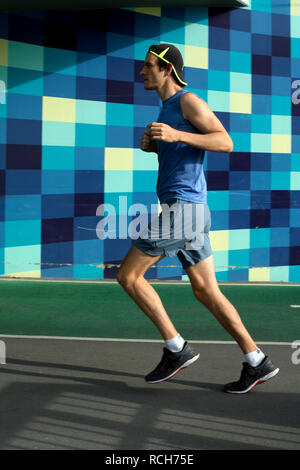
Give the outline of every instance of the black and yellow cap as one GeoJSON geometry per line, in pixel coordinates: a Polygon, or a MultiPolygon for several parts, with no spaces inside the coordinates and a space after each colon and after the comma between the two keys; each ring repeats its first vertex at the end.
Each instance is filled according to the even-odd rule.
{"type": "Polygon", "coordinates": [[[177,79],[182,86],[187,86],[187,83],[184,81],[183,72],[184,65],[182,56],[180,52],[174,45],[170,44],[162,43],[164,44],[159,44],[150,46],[148,53],[153,54],[160,59],[172,65],[172,69],[177,79]]]}

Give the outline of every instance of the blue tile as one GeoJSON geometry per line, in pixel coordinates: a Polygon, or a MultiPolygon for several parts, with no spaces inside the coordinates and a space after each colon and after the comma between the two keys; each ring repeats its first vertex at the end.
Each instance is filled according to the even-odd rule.
{"type": "Polygon", "coordinates": [[[27,119],[38,120],[42,119],[42,97],[38,96],[23,95],[21,94],[7,93],[7,117],[15,119],[27,119]]]}
{"type": "Polygon", "coordinates": [[[282,36],[289,37],[290,35],[290,15],[273,13],[271,16],[272,26],[272,34],[276,36],[282,36]]]}
{"type": "Polygon", "coordinates": [[[94,170],[75,170],[75,193],[102,193],[104,190],[104,171],[94,170]]]}
{"type": "Polygon", "coordinates": [[[133,128],[124,126],[107,126],[106,131],[106,146],[114,148],[116,147],[125,148],[133,148],[133,128]]]}
{"type": "Polygon", "coordinates": [[[41,195],[21,195],[18,197],[6,198],[5,205],[5,216],[6,220],[27,220],[40,219],[42,211],[41,208],[41,195]]]}
{"type": "Polygon", "coordinates": [[[230,210],[229,217],[229,228],[230,230],[241,229],[245,229],[249,228],[250,214],[248,210],[230,210]]]}
{"type": "Polygon", "coordinates": [[[37,145],[41,145],[41,134],[42,124],[40,120],[18,119],[7,119],[7,143],[10,144],[37,145]]]}
{"type": "Polygon", "coordinates": [[[271,218],[270,222],[272,227],[288,227],[290,222],[289,215],[289,210],[287,209],[272,209],[271,212],[271,218]]]}
{"type": "Polygon", "coordinates": [[[209,47],[215,49],[220,49],[229,50],[230,48],[230,35],[229,30],[223,28],[219,28],[211,26],[209,29],[209,47]]]}
{"type": "Polygon", "coordinates": [[[55,73],[45,74],[44,81],[44,92],[45,96],[49,96],[74,99],[76,97],[76,77],[71,75],[67,75],[55,73]]]}
{"type": "Polygon", "coordinates": [[[121,77],[123,81],[130,81],[128,82],[134,81],[134,60],[119,57],[107,56],[107,79],[112,80],[119,80],[121,77]]]}
{"type": "Polygon", "coordinates": [[[235,8],[230,11],[230,28],[237,30],[246,31],[251,31],[251,11],[249,10],[244,10],[239,8],[235,8]]]}
{"type": "Polygon", "coordinates": [[[74,216],[74,194],[51,194],[47,195],[42,195],[42,219],[53,218],[68,218],[74,216]]]}
{"type": "Polygon", "coordinates": [[[41,194],[41,170],[6,170],[6,194],[9,195],[35,194],[41,194]]]}
{"type": "Polygon", "coordinates": [[[289,264],[289,248],[287,247],[282,247],[281,245],[280,249],[271,247],[270,250],[270,266],[288,266],[289,264]]]}
{"type": "Polygon", "coordinates": [[[255,248],[250,251],[250,267],[264,267],[269,266],[270,262],[270,255],[269,248],[255,248]]]}
{"type": "Polygon", "coordinates": [[[271,55],[272,53],[272,40],[271,36],[264,34],[252,34],[252,54],[271,55]]]}

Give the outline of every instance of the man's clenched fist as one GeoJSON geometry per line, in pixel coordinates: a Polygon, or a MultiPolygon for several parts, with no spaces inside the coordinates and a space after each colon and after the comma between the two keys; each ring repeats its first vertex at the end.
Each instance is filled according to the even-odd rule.
{"type": "Polygon", "coordinates": [[[157,147],[155,141],[154,143],[149,132],[146,131],[145,130],[141,140],[140,146],[141,150],[145,151],[146,152],[157,152],[157,147]]]}
{"type": "Polygon", "coordinates": [[[153,122],[147,126],[149,132],[153,140],[159,140],[170,143],[179,141],[179,131],[166,124],[157,122],[153,122]]]}

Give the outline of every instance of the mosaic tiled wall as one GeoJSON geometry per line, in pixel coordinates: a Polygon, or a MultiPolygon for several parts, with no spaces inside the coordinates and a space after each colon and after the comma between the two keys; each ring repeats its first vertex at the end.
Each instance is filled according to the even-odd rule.
{"type": "MultiPolygon", "coordinates": [[[[0,15],[0,276],[100,279],[115,277],[117,266],[131,245],[130,238],[99,240],[95,229],[100,219],[96,212],[99,205],[105,202],[130,219],[127,208],[136,202],[149,206],[158,202],[155,193],[157,170],[156,157],[139,151],[139,141],[145,125],[157,119],[160,103],[155,92],[145,92],[139,73],[148,47],[156,42],[171,42],[181,50],[185,60],[185,77],[190,89],[206,101],[221,120],[234,141],[233,154],[206,153],[206,166],[209,202],[213,221],[211,237],[218,280],[230,281],[281,281],[300,282],[300,103],[300,14],[299,1],[252,0],[252,7],[230,10],[199,8],[101,10],[97,12],[20,12],[0,15]]],[[[186,279],[178,261],[166,259],[148,273],[149,278],[186,279]]]]}

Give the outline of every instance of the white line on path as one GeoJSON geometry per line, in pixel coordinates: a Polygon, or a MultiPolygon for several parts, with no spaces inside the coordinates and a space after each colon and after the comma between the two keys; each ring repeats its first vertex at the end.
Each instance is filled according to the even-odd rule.
{"type": "MultiPolygon", "coordinates": [[[[0,338],[16,338],[25,339],[58,340],[88,341],[109,342],[125,342],[148,343],[162,343],[164,340],[140,339],[114,338],[80,337],[51,336],[27,335],[10,335],[0,334],[0,338]]],[[[200,344],[236,344],[236,341],[221,341],[199,340],[190,340],[189,343],[200,344]]],[[[293,342],[280,342],[262,341],[258,341],[258,345],[286,345],[290,346],[293,342]]]]}

